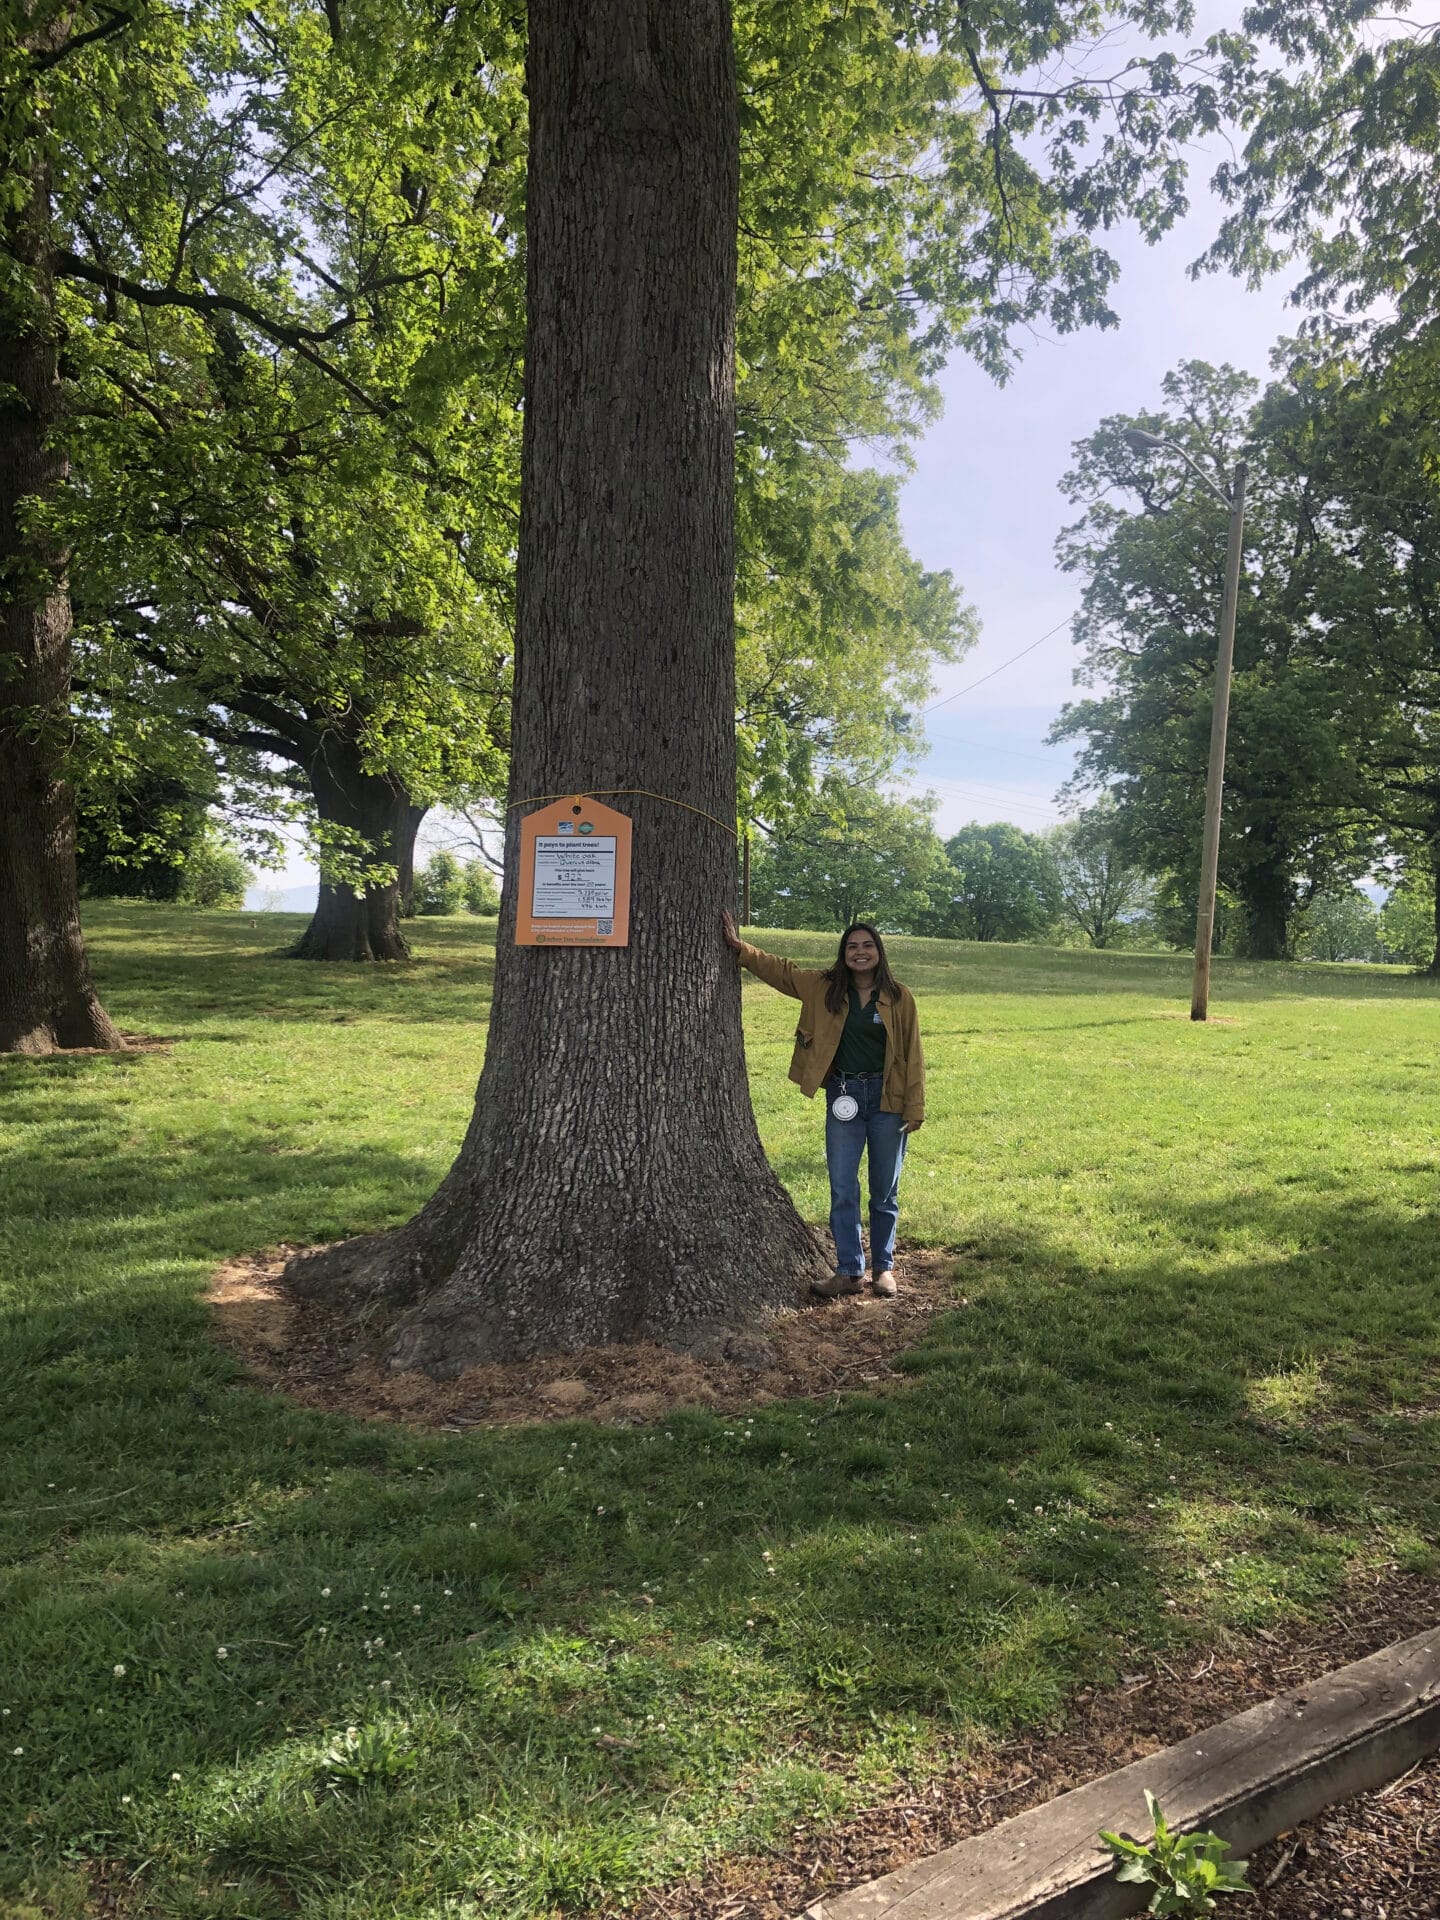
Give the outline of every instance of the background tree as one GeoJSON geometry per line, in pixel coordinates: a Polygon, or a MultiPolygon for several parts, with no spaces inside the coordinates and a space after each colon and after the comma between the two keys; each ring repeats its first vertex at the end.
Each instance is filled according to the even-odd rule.
{"type": "Polygon", "coordinates": [[[75,106],[69,79],[79,61],[95,76],[94,102],[101,114],[121,111],[125,101],[110,43],[132,23],[125,13],[25,0],[7,9],[0,49],[0,682],[0,1051],[43,1053],[58,1047],[119,1048],[121,1036],[95,995],[81,937],[67,756],[70,667],[69,551],[54,517],[68,467],[62,434],[61,325],[55,298],[55,183],[69,145],[78,138],[89,158],[87,114],[75,106]]]}
{"type": "Polygon", "coordinates": [[[1420,868],[1405,876],[1389,895],[1380,913],[1379,934],[1387,955],[1419,969],[1432,969],[1437,949],[1433,908],[1435,883],[1433,875],[1420,868]]]}
{"type": "Polygon", "coordinates": [[[1219,872],[1244,921],[1241,949],[1252,958],[1284,958],[1291,949],[1293,915],[1313,891],[1365,868],[1374,842],[1364,825],[1357,768],[1338,718],[1347,695],[1313,642],[1317,579],[1326,564],[1308,473],[1279,454],[1255,416],[1256,383],[1233,370],[1189,361],[1165,378],[1166,410],[1107,422],[1076,448],[1077,464],[1063,485],[1087,513],[1058,543],[1063,566],[1083,576],[1082,609],[1074,630],[1085,657],[1079,677],[1095,693],[1065,707],[1051,737],[1083,737],[1074,790],[1109,789],[1121,848],[1138,864],[1187,893],[1198,870],[1227,514],[1172,455],[1138,456],[1123,442],[1124,429],[1136,423],[1177,443],[1225,480],[1243,449],[1251,465],[1244,574],[1237,623],[1219,872]]]}
{"type": "Polygon", "coordinates": [[[186,852],[177,897],[182,904],[203,908],[240,909],[254,877],[252,870],[240,853],[211,822],[186,852]]]}
{"type": "Polygon", "coordinates": [[[926,573],[908,554],[900,531],[895,477],[850,469],[836,453],[809,451],[787,463],[742,460],[737,491],[737,809],[741,820],[789,838],[787,823],[796,816],[799,835],[813,839],[809,815],[834,811],[841,788],[875,791],[915,757],[921,743],[913,715],[930,695],[934,665],[963,657],[977,635],[975,618],[960,602],[949,573],[926,573]]]}
{"type": "Polygon", "coordinates": [[[465,910],[465,878],[460,862],[451,853],[438,849],[414,875],[414,911],[417,915],[436,916],[453,916],[465,910]]]}
{"type": "Polygon", "coordinates": [[[1386,357],[1402,361],[1412,390],[1437,378],[1435,324],[1440,315],[1440,264],[1432,241],[1440,211],[1440,125],[1433,106],[1440,75],[1440,25],[1388,0],[1280,0],[1280,4],[1248,10],[1243,30],[1213,43],[1222,58],[1215,74],[1224,111],[1246,134],[1240,153],[1220,167],[1213,183],[1232,208],[1206,261],[1258,281],[1297,257],[1307,265],[1297,296],[1318,311],[1328,332],[1373,341],[1386,357]]]}
{"type": "Polygon", "coordinates": [[[832,787],[821,794],[821,804],[791,816],[776,838],[762,841],[752,871],[752,910],[756,924],[779,927],[841,930],[858,918],[872,919],[886,932],[914,932],[924,923],[944,854],[933,827],[934,799],[899,801],[868,793],[857,794],[832,787]]]}
{"type": "Polygon", "coordinates": [[[464,909],[474,915],[492,916],[499,913],[501,904],[499,891],[492,872],[486,864],[479,860],[471,860],[462,867],[464,909]]]}
{"type": "Polygon", "coordinates": [[[1148,906],[1153,890],[1148,876],[1125,855],[1113,805],[1102,801],[1043,836],[1054,872],[1054,889],[1060,915],[1084,934],[1092,947],[1105,948],[1113,943],[1123,924],[1148,906]]]}
{"type": "MultiPolygon", "coordinates": [[[[1329,685],[1337,732],[1354,773],[1352,797],[1391,856],[1415,873],[1436,873],[1440,836],[1440,498],[1431,461],[1432,418],[1427,404],[1412,392],[1406,371],[1391,364],[1362,369],[1354,361],[1308,352],[1294,356],[1284,379],[1270,389],[1258,420],[1276,456],[1304,475],[1312,584],[1306,639],[1329,685]]],[[[1440,928],[1439,888],[1431,917],[1440,928]]]]}
{"type": "Polygon", "coordinates": [[[453,915],[465,912],[476,914],[494,914],[499,911],[500,899],[492,873],[481,861],[462,863],[448,849],[438,849],[415,875],[414,912],[423,915],[453,915]]]}
{"type": "Polygon", "coordinates": [[[925,930],[952,938],[985,941],[1021,941],[1036,938],[1054,923],[1060,905],[1055,869],[1045,841],[1005,822],[983,826],[971,823],[944,843],[944,863],[935,878],[925,930]]]}
{"type": "Polygon", "coordinates": [[[296,0],[265,16],[202,9],[189,18],[185,80],[155,126],[114,143],[100,200],[78,179],[66,203],[74,244],[59,257],[69,282],[77,414],[87,422],[73,503],[86,613],[87,671],[106,699],[280,761],[312,807],[322,884],[316,916],[296,950],[307,958],[401,958],[397,899],[426,806],[470,781],[503,777],[518,430],[519,285],[510,228],[521,195],[523,103],[503,24],[482,15],[406,15],[370,0],[332,16],[296,0]],[[179,225],[151,230],[131,210],[154,200],[157,174],[186,211],[179,225]],[[470,84],[487,42],[494,64],[485,87],[470,84]],[[488,317],[483,342],[470,337],[476,307],[488,317]]]}
{"type": "Polygon", "coordinates": [[[1307,905],[1301,918],[1299,945],[1306,957],[1331,962],[1376,960],[1379,956],[1380,934],[1380,913],[1368,896],[1354,886],[1316,894],[1307,905]]]}

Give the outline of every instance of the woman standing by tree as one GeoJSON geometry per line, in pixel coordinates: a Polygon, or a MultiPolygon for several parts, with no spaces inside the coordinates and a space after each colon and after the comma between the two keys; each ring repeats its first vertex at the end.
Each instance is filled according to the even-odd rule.
{"type": "Polygon", "coordinates": [[[741,941],[731,915],[722,914],[723,937],[744,968],[802,1003],[789,1077],[810,1098],[823,1087],[826,1100],[826,1153],[831,1195],[830,1225],[836,1253],[836,1270],[830,1278],[813,1283],[812,1291],[827,1298],[861,1293],[864,1286],[865,1258],[861,1232],[859,1166],[867,1147],[872,1286],[881,1298],[895,1298],[894,1254],[900,1174],[908,1137],[924,1123],[924,1067],[915,998],[890,972],[881,935],[871,923],[855,922],[842,935],[835,964],[826,971],[803,969],[741,941]]]}

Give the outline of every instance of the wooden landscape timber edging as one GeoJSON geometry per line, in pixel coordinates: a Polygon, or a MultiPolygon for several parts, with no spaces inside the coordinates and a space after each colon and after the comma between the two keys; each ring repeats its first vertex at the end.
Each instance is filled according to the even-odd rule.
{"type": "Polygon", "coordinates": [[[1115,1862],[1097,1840],[1102,1827],[1148,1840],[1151,1831],[1142,1790],[1154,1793],[1173,1832],[1213,1827],[1240,1858],[1326,1807],[1393,1779],[1440,1745],[1440,1631],[1437,1627],[1227,1719],[1216,1726],[1005,1821],[983,1834],[851,1891],[810,1905],[801,1920],[1108,1920],[1140,1911],[1152,1890],[1115,1881],[1115,1862]]]}

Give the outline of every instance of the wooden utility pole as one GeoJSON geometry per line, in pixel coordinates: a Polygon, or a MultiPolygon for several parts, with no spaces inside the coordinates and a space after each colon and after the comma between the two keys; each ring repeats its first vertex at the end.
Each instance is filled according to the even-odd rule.
{"type": "Polygon", "coordinates": [[[1226,566],[1213,701],[1191,1006],[1191,1021],[1207,1021],[1227,729],[1236,617],[1242,556],[1247,467],[1243,460],[1236,465],[1229,495],[1230,516],[1226,566]]]}

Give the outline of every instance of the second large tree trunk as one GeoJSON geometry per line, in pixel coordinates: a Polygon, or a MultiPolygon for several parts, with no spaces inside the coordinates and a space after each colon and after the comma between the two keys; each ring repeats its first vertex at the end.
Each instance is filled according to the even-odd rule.
{"type": "Polygon", "coordinates": [[[291,953],[294,958],[323,961],[376,962],[406,960],[410,954],[400,929],[401,892],[405,874],[413,872],[414,840],[426,809],[414,806],[397,782],[364,772],[357,749],[334,734],[327,734],[324,750],[307,769],[319,819],[327,826],[345,829],[354,848],[363,845],[367,858],[390,869],[392,877],[359,887],[322,877],[316,911],[291,953]]]}
{"type": "MultiPolygon", "coordinates": [[[[1293,885],[1287,865],[1281,854],[1277,851],[1251,865],[1242,874],[1239,883],[1244,909],[1245,957],[1254,960],[1284,960],[1291,957],[1290,921],[1294,903],[1293,885]]],[[[1257,839],[1268,847],[1275,843],[1274,829],[1263,823],[1250,829],[1257,839]]]]}
{"type": "Polygon", "coordinates": [[[404,1306],[391,1363],[446,1374],[481,1360],[630,1339],[710,1340],[788,1304],[825,1263],[761,1151],[745,1080],[737,968],[718,937],[719,909],[734,902],[733,353],[739,134],[727,0],[531,0],[528,75],[532,126],[527,236],[529,279],[519,603],[507,875],[516,876],[518,820],[534,795],[645,788],[607,801],[634,816],[631,944],[622,950],[516,947],[513,877],[502,907],[489,1041],[473,1119],[457,1163],[429,1206],[399,1233],[338,1248],[292,1270],[298,1287],[377,1290],[404,1306]]]}
{"type": "MultiPolygon", "coordinates": [[[[0,1052],[44,1053],[63,1048],[120,1048],[122,1039],[97,999],[90,976],[79,919],[72,793],[64,775],[70,684],[70,613],[65,553],[38,524],[65,481],[65,457],[57,439],[61,394],[49,272],[49,180],[38,162],[30,174],[28,198],[5,218],[0,261],[9,271],[0,292],[0,1052]]],[[[63,38],[64,22],[56,22],[49,33],[63,38]]]]}

